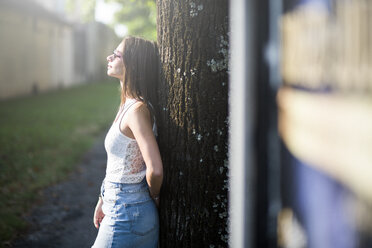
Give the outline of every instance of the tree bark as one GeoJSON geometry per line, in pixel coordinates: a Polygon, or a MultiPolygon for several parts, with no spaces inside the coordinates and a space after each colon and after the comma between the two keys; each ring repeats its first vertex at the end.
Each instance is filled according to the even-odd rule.
{"type": "Polygon", "coordinates": [[[228,238],[227,229],[227,197],[228,183],[227,179],[228,165],[227,159],[228,127],[228,0],[205,0],[201,1],[181,0],[157,0],[157,7],[158,15],[157,24],[159,51],[161,63],[161,78],[158,93],[159,102],[158,107],[159,146],[161,151],[164,168],[164,180],[161,193],[160,214],[160,247],[226,247],[228,238]]]}

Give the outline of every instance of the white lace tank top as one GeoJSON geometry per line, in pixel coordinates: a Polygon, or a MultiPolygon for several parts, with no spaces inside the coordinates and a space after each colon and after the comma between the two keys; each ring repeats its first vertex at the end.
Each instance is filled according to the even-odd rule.
{"type": "MultiPolygon", "coordinates": [[[[136,140],[124,135],[120,130],[120,124],[123,117],[127,111],[138,100],[132,99],[127,99],[125,103],[120,109],[116,119],[107,133],[104,144],[107,154],[107,164],[105,181],[121,183],[138,183],[142,181],[146,173],[146,166],[136,140]]],[[[156,136],[156,125],[154,120],[153,131],[156,136]]]]}

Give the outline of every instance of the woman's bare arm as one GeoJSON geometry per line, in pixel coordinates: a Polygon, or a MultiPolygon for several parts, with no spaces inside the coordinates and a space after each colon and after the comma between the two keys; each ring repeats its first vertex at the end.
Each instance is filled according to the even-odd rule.
{"type": "Polygon", "coordinates": [[[147,168],[146,169],[146,176],[151,196],[155,197],[159,196],[161,186],[163,178],[163,167],[161,158],[158,146],[152,129],[150,113],[147,107],[142,103],[136,103],[132,110],[128,112],[127,123],[132,133],[138,144],[147,168]]]}

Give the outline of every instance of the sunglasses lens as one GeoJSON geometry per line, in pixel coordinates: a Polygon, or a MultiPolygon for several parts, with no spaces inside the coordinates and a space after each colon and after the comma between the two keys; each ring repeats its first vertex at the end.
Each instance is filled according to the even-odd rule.
{"type": "Polygon", "coordinates": [[[121,56],[115,53],[115,50],[111,56],[110,54],[110,59],[122,58],[121,57],[121,56]]]}

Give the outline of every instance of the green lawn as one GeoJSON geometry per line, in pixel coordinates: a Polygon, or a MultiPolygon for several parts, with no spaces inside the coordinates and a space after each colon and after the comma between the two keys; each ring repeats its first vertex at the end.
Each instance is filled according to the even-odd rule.
{"type": "Polygon", "coordinates": [[[114,117],[120,100],[117,82],[108,81],[78,86],[60,91],[56,91],[34,96],[9,100],[0,102],[0,246],[5,241],[13,238],[16,232],[26,227],[21,216],[25,214],[31,205],[38,197],[37,193],[41,188],[66,178],[67,174],[76,166],[83,153],[89,149],[96,137],[108,128],[114,117]]]}

